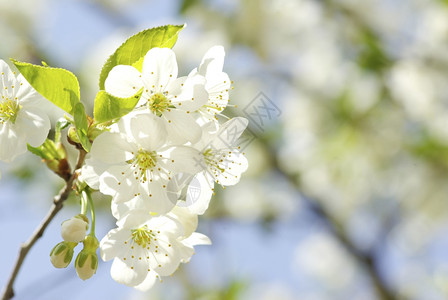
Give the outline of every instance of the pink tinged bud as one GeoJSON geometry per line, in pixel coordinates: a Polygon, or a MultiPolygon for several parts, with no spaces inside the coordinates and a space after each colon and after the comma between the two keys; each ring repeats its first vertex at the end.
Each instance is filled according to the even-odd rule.
{"type": "Polygon", "coordinates": [[[68,220],[64,221],[61,225],[61,234],[64,241],[71,242],[75,242],[77,243],[83,241],[86,235],[86,232],[89,226],[88,218],[84,215],[80,214],[68,220]]]}
{"type": "Polygon", "coordinates": [[[52,250],[50,254],[50,260],[54,267],[59,268],[63,268],[67,267],[70,263],[72,259],[74,251],[73,249],[78,244],[64,241],[59,243],[52,249],[52,250]]]}

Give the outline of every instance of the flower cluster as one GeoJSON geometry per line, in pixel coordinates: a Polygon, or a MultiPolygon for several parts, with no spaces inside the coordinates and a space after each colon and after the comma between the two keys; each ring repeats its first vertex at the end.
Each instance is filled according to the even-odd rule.
{"type": "Polygon", "coordinates": [[[9,162],[27,150],[41,158],[48,168],[63,179],[66,184],[54,201],[49,218],[42,224],[47,224],[61,208],[71,191],[75,191],[81,207],[80,213],[61,224],[62,241],[52,248],[49,261],[57,268],[66,268],[73,259],[76,246],[82,243],[83,247],[78,253],[74,263],[77,274],[83,281],[95,275],[98,265],[98,247],[103,261],[113,260],[110,274],[117,282],[143,290],[149,290],[159,278],[173,274],[181,263],[187,263],[194,253],[194,246],[211,244],[209,237],[197,232],[198,216],[204,214],[214,193],[215,184],[226,186],[236,184],[249,164],[236,143],[248,124],[246,119],[239,117],[231,119],[221,113],[228,106],[231,81],[223,69],[225,52],[222,46],[214,46],[206,53],[199,66],[185,76],[178,76],[178,68],[175,54],[171,49],[184,25],[167,25],[144,30],[130,37],[109,57],[100,73],[99,90],[94,102],[93,116],[88,115],[81,99],[79,80],[70,71],[45,64],[37,65],[10,59],[21,74],[17,77],[4,61],[0,60],[0,160],[9,162]],[[95,233],[95,209],[92,190],[111,196],[111,210],[117,226],[99,241],[95,233]],[[71,164],[67,150],[72,144],[79,153],[76,164],[71,164]],[[56,113],[60,116],[55,125],[53,134],[49,137],[50,119],[54,119],[56,113]],[[90,207],[90,219],[86,216],[90,207]]]}
{"type": "Polygon", "coordinates": [[[227,118],[221,114],[229,102],[230,79],[223,70],[224,50],[222,46],[214,46],[206,53],[200,65],[186,76],[179,77],[175,53],[170,48],[151,48],[144,57],[141,71],[130,65],[117,65],[111,70],[105,82],[105,91],[115,97],[128,98],[141,91],[141,96],[134,110],[123,117],[95,139],[80,176],[90,187],[112,197],[112,212],[117,221],[117,228],[111,230],[100,242],[101,258],[106,261],[113,259],[111,275],[117,282],[143,290],[149,289],[159,277],[171,275],[181,263],[188,262],[193,254],[195,245],[211,243],[206,236],[196,232],[198,215],[203,214],[208,207],[214,188],[214,183],[224,186],[236,184],[248,166],[247,160],[234,144],[247,125],[247,119],[237,117],[220,123],[220,118],[227,118]]]}

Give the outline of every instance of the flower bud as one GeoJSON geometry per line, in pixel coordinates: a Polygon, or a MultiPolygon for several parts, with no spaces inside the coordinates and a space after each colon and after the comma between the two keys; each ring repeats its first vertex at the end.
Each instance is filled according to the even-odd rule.
{"type": "Polygon", "coordinates": [[[80,141],[75,127],[71,126],[68,132],[68,142],[73,145],[80,144],[80,141]]]}
{"type": "Polygon", "coordinates": [[[71,261],[73,256],[74,250],[73,250],[77,243],[75,243],[63,241],[63,242],[58,243],[52,250],[50,254],[50,260],[54,267],[59,268],[64,268],[68,266],[71,261]]]}
{"type": "Polygon", "coordinates": [[[98,258],[96,253],[97,247],[98,249],[99,244],[98,240],[93,236],[88,235],[85,239],[83,243],[84,243],[84,247],[82,251],[78,255],[75,262],[75,268],[78,275],[82,280],[86,280],[93,276],[96,272],[98,265],[98,258]]]}
{"type": "Polygon", "coordinates": [[[70,242],[74,242],[78,243],[84,240],[86,235],[86,232],[89,226],[89,221],[86,216],[82,214],[78,214],[70,219],[65,221],[61,225],[61,234],[64,241],[70,242]]]}

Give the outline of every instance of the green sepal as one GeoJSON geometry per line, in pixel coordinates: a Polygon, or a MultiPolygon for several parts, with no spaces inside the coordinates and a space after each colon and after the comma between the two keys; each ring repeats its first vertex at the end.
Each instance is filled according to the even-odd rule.
{"type": "Polygon", "coordinates": [[[95,99],[94,112],[94,119],[96,123],[104,123],[112,121],[120,118],[128,113],[132,111],[137,104],[143,92],[143,87],[134,95],[128,98],[121,98],[113,96],[103,90],[99,91],[95,99]]]}
{"type": "Polygon", "coordinates": [[[85,249],[81,250],[76,259],[75,264],[76,266],[83,267],[85,262],[90,254],[90,252],[86,251],[84,250],[85,249]]]}
{"type": "Polygon", "coordinates": [[[60,108],[72,115],[76,104],[80,102],[80,94],[79,83],[75,75],[69,71],[61,68],[56,68],[45,66],[40,66],[11,59],[11,60],[23,76],[36,91],[60,108]]]}
{"type": "Polygon", "coordinates": [[[74,122],[76,130],[77,135],[80,143],[84,149],[85,151],[89,152],[91,148],[91,144],[89,140],[88,133],[89,124],[88,123],[87,117],[84,106],[81,102],[80,102],[75,105],[74,112],[74,122]]]}
{"type": "Polygon", "coordinates": [[[132,65],[141,71],[143,60],[143,58],[150,49],[155,47],[166,48],[172,48],[176,42],[179,33],[186,25],[167,25],[144,30],[128,38],[108,59],[101,70],[99,84],[100,91],[105,89],[105,81],[112,68],[118,65],[132,65]]]}
{"type": "Polygon", "coordinates": [[[86,251],[95,252],[99,246],[99,242],[95,236],[91,235],[87,235],[84,241],[83,242],[84,248],[86,251]]]}
{"type": "Polygon", "coordinates": [[[64,262],[66,263],[70,263],[73,257],[74,252],[73,249],[69,249],[66,253],[64,257],[64,262]]]}

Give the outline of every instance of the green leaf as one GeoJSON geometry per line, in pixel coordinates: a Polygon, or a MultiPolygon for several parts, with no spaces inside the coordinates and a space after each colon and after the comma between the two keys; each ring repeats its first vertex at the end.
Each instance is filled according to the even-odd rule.
{"type": "Polygon", "coordinates": [[[80,93],[78,80],[74,74],[67,70],[60,68],[55,68],[44,66],[40,66],[11,59],[20,72],[35,90],[50,101],[68,113],[73,115],[73,110],[75,106],[80,100],[80,93]]]}
{"type": "Polygon", "coordinates": [[[184,27],[184,25],[168,25],[144,30],[132,36],[123,43],[109,58],[104,65],[101,71],[99,84],[100,90],[104,90],[105,88],[104,84],[107,77],[112,68],[118,65],[132,65],[138,69],[141,70],[143,58],[150,49],[155,47],[166,48],[172,48],[176,42],[179,33],[184,27]]]}
{"type": "Polygon", "coordinates": [[[113,96],[109,94],[103,90],[99,91],[95,99],[94,112],[94,118],[96,123],[103,123],[117,119],[123,116],[132,111],[138,102],[143,92],[143,88],[134,95],[128,98],[121,98],[113,96]]]}
{"type": "Polygon", "coordinates": [[[91,147],[91,144],[88,137],[88,125],[87,114],[86,116],[84,105],[80,102],[75,105],[74,112],[74,121],[77,134],[81,144],[86,151],[89,152],[91,147]]]}

